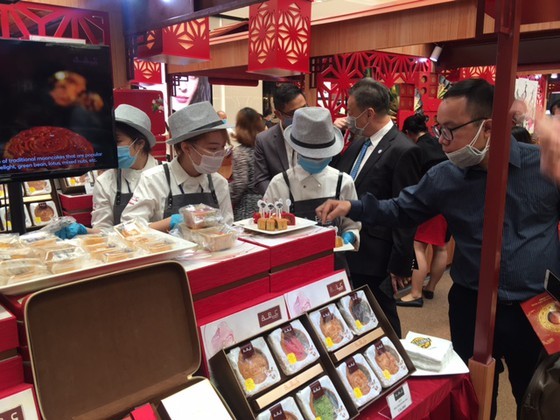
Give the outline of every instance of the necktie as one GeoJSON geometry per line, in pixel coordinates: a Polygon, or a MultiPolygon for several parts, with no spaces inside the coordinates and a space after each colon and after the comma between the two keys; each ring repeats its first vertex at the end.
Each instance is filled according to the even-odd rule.
{"type": "Polygon", "coordinates": [[[371,144],[371,140],[369,139],[365,141],[355,162],[355,164],[352,169],[350,173],[350,176],[355,180],[357,176],[362,162],[364,158],[366,152],[368,148],[371,144]]]}

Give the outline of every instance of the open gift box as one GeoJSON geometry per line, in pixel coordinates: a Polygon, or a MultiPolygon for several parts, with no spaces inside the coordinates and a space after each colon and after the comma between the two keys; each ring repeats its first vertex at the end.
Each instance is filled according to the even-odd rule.
{"type": "MultiPolygon", "coordinates": [[[[192,376],[200,364],[200,348],[190,290],[183,266],[174,262],[165,262],[122,271],[63,285],[35,293],[28,300],[25,311],[28,342],[40,409],[44,419],[120,419],[138,406],[148,403],[158,406],[161,400],[208,379],[192,376]]],[[[230,413],[218,393],[197,400],[202,404],[217,405],[212,400],[222,402],[224,411],[230,413]]]]}

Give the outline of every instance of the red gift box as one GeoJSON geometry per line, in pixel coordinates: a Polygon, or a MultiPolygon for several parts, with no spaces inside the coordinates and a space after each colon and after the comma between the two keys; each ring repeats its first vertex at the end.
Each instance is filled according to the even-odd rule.
{"type": "Polygon", "coordinates": [[[87,210],[91,210],[93,205],[92,198],[92,194],[69,195],[67,194],[59,193],[60,202],[63,209],[67,211],[72,212],[87,210]]]}
{"type": "Polygon", "coordinates": [[[24,321],[18,319],[16,322],[17,326],[19,345],[22,346],[28,346],[27,339],[25,325],[24,321]]]}
{"type": "Polygon", "coordinates": [[[0,300],[4,304],[5,308],[9,310],[18,320],[23,320],[24,316],[25,303],[30,295],[18,296],[8,296],[0,294],[0,300]]]}
{"type": "Polygon", "coordinates": [[[0,306],[0,353],[9,350],[14,349],[18,346],[19,342],[18,337],[18,333],[16,321],[16,317],[5,308],[2,306],[0,306]]]}
{"type": "Polygon", "coordinates": [[[227,250],[213,253],[201,251],[189,256],[182,256],[179,261],[185,269],[194,300],[199,299],[234,288],[254,280],[263,279],[263,274],[267,276],[270,268],[269,251],[259,246],[239,241],[233,247],[227,250]]]}
{"type": "Polygon", "coordinates": [[[0,391],[0,419],[15,419],[38,420],[39,418],[33,386],[29,384],[23,384],[0,391]]]}
{"type": "Polygon", "coordinates": [[[307,261],[288,268],[271,273],[270,278],[270,291],[273,293],[281,293],[299,286],[311,283],[322,277],[333,273],[334,267],[334,254],[329,255],[307,261]]]}
{"type": "Polygon", "coordinates": [[[91,211],[87,212],[71,212],[63,211],[63,215],[65,216],[69,216],[73,217],[76,221],[78,223],[82,224],[86,226],[91,226],[91,220],[92,218],[91,211]]]}
{"type": "Polygon", "coordinates": [[[131,419],[136,420],[158,420],[158,417],[157,417],[151,404],[145,404],[141,406],[132,411],[130,414],[131,419]]]}
{"type": "Polygon", "coordinates": [[[0,361],[0,391],[13,387],[20,384],[24,382],[23,369],[22,358],[19,356],[14,356],[7,359],[0,361]]]}
{"type": "Polygon", "coordinates": [[[336,234],[334,229],[317,227],[308,228],[276,236],[266,236],[265,234],[253,235],[247,235],[240,238],[241,240],[256,244],[262,247],[267,248],[270,252],[270,269],[281,268],[285,265],[296,262],[311,256],[321,254],[327,254],[332,251],[335,245],[335,240],[336,234]]]}

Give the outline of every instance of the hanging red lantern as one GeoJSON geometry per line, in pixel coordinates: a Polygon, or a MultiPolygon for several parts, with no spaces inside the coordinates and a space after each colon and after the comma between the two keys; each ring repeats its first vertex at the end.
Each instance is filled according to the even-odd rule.
{"type": "Polygon", "coordinates": [[[266,2],[250,6],[249,33],[249,53],[248,72],[278,76],[288,76],[303,73],[309,73],[309,64],[311,13],[311,2],[307,0],[270,0],[266,2]]]}
{"type": "Polygon", "coordinates": [[[134,59],[134,81],[139,83],[154,84],[162,84],[162,64],[160,63],[134,59]]]}
{"type": "Polygon", "coordinates": [[[162,29],[151,30],[137,38],[137,57],[149,61],[172,64],[184,65],[202,61],[208,61],[210,57],[209,32],[209,19],[207,17],[169,26],[162,29]]]}

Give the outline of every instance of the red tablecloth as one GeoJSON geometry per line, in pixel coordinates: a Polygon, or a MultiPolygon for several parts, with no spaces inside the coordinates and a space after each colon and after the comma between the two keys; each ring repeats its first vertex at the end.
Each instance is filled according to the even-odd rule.
{"type": "MultiPolygon", "coordinates": [[[[408,382],[412,398],[412,405],[397,418],[401,419],[424,419],[443,420],[447,419],[460,420],[476,420],[478,416],[478,401],[469,374],[434,377],[409,377],[408,382]]],[[[382,398],[369,406],[359,415],[359,419],[386,419],[390,414],[385,398],[382,398]]]]}

